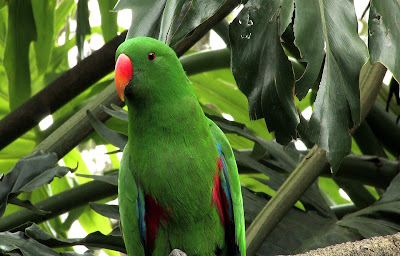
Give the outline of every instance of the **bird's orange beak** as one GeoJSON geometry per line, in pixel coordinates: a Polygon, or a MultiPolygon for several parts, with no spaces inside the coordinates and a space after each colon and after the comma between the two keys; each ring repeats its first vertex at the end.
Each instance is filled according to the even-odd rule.
{"type": "Polygon", "coordinates": [[[129,57],[123,53],[118,56],[115,67],[115,79],[116,89],[119,96],[122,101],[124,101],[124,92],[125,88],[129,83],[132,77],[133,73],[133,66],[131,61],[129,57]]]}

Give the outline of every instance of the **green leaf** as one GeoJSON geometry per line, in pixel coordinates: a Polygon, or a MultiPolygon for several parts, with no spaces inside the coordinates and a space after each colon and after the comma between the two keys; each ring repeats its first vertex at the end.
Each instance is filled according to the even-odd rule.
{"type": "Polygon", "coordinates": [[[280,34],[282,35],[285,31],[288,26],[292,21],[293,14],[294,10],[294,0],[283,0],[281,1],[280,12],[280,25],[281,23],[280,30],[280,34]]]}
{"type": "Polygon", "coordinates": [[[78,48],[78,60],[82,60],[84,56],[83,55],[83,50],[85,38],[86,35],[91,33],[91,28],[89,22],[88,0],[79,0],[77,6],[77,21],[76,40],[76,44],[78,48]]]}
{"type": "Polygon", "coordinates": [[[112,185],[118,186],[118,176],[116,175],[91,175],[77,174],[77,176],[79,176],[87,178],[92,178],[92,179],[108,183],[112,185]]]}
{"type": "Polygon", "coordinates": [[[117,236],[109,235],[108,236],[104,235],[99,232],[95,232],[88,235],[84,238],[72,239],[65,239],[57,238],[47,233],[35,224],[33,224],[25,230],[29,237],[38,241],[44,245],[51,247],[64,247],[76,245],[84,245],[89,247],[106,248],[126,253],[123,240],[121,236],[117,236]]]}
{"type": "Polygon", "coordinates": [[[57,3],[57,0],[32,0],[32,4],[34,17],[37,30],[37,40],[34,44],[36,55],[36,61],[39,74],[41,74],[45,72],[51,56],[53,45],[54,47],[55,33],[54,27],[55,19],[55,11],[57,3]]]}
{"type": "Polygon", "coordinates": [[[116,36],[117,36],[118,27],[117,22],[117,13],[115,13],[111,12],[117,1],[118,0],[98,0],[99,7],[101,15],[101,27],[103,35],[104,41],[107,42],[116,36]]]}
{"type": "Polygon", "coordinates": [[[281,44],[281,22],[279,12],[281,1],[277,0],[270,1],[250,0],[246,4],[241,12],[231,24],[229,29],[232,54],[232,70],[239,88],[247,96],[248,100],[250,115],[252,119],[264,118],[270,132],[275,132],[275,136],[278,142],[282,144],[286,144],[296,137],[296,127],[299,122],[299,118],[294,103],[294,75],[291,63],[285,54],[281,44]]]}
{"type": "Polygon", "coordinates": [[[166,4],[162,15],[160,29],[160,33],[158,37],[159,40],[164,42],[169,45],[173,36],[174,32],[176,32],[177,27],[180,23],[187,13],[189,4],[191,5],[190,1],[182,0],[167,0],[166,4]],[[185,7],[182,6],[186,3],[185,7]]]}
{"type": "Polygon", "coordinates": [[[6,1],[4,0],[0,0],[0,9],[1,9],[6,5],[6,1]]]}
{"type": "Polygon", "coordinates": [[[118,205],[111,205],[95,203],[90,203],[90,207],[95,211],[105,217],[113,219],[120,220],[119,208],[118,205]]]}
{"type": "Polygon", "coordinates": [[[372,64],[378,61],[385,65],[393,74],[397,81],[400,81],[400,64],[398,60],[398,55],[396,54],[398,46],[398,42],[400,41],[400,30],[399,26],[400,22],[400,3],[395,0],[379,1],[381,0],[372,0],[371,3],[369,20],[368,24],[369,28],[368,45],[372,64]]]}
{"type": "Polygon", "coordinates": [[[59,254],[42,244],[33,239],[26,236],[21,232],[17,232],[13,233],[9,232],[0,232],[0,253],[8,253],[16,250],[20,252],[25,256],[34,256],[38,255],[45,256],[59,256],[59,254]]]}
{"type": "MultiPolygon", "coordinates": [[[[357,33],[357,21],[353,3],[349,1],[340,2],[336,1],[329,2],[315,0],[306,8],[315,8],[319,10],[319,16],[311,17],[315,24],[320,23],[320,30],[312,32],[318,34],[322,37],[326,45],[325,49],[326,55],[322,78],[314,105],[314,111],[309,123],[309,131],[311,140],[327,151],[327,159],[331,166],[334,174],[335,174],[344,156],[350,153],[351,147],[351,137],[349,133],[349,128],[360,122],[360,103],[359,76],[361,68],[366,62],[368,53],[365,44],[359,37],[357,33]]],[[[321,51],[321,49],[315,48],[315,51],[321,51]]],[[[324,47],[319,44],[319,48],[324,47]]]]}
{"type": "Polygon", "coordinates": [[[67,174],[71,170],[66,167],[58,167],[60,166],[53,167],[57,161],[57,157],[55,153],[40,153],[34,156],[23,158],[18,162],[10,172],[6,174],[0,182],[0,216],[2,216],[4,212],[7,201],[22,192],[30,192],[52,181],[54,177],[61,177],[67,174]]]}
{"type": "Polygon", "coordinates": [[[101,136],[110,143],[117,147],[121,149],[125,148],[125,146],[128,140],[127,136],[124,135],[113,131],[106,126],[102,123],[88,110],[87,109],[87,114],[90,121],[93,127],[100,135],[101,136]]]}
{"type": "MultiPolygon", "coordinates": [[[[60,32],[61,29],[66,26],[66,21],[68,16],[72,11],[75,5],[75,4],[74,0],[62,0],[64,1],[60,2],[56,10],[55,17],[56,17],[55,24],[55,30],[57,33],[60,32]]],[[[67,36],[66,39],[67,40],[68,40],[67,36]]]]}
{"type": "Polygon", "coordinates": [[[295,88],[296,94],[299,99],[303,99],[308,92],[309,89],[313,86],[317,79],[325,56],[324,47],[324,39],[322,35],[322,28],[323,24],[321,21],[321,14],[320,9],[315,7],[317,3],[311,0],[312,1],[296,1],[296,13],[294,26],[295,38],[295,43],[299,50],[300,50],[302,61],[307,62],[306,70],[301,77],[296,83],[295,88]]]}
{"type": "Polygon", "coordinates": [[[27,100],[31,95],[31,81],[29,65],[29,46],[31,41],[36,40],[36,29],[32,9],[32,5],[30,0],[15,0],[8,3],[8,26],[6,43],[3,63],[6,71],[9,84],[9,99],[10,109],[13,110],[27,100]]]}
{"type": "MultiPolygon", "coordinates": [[[[185,1],[182,10],[181,14],[183,16],[182,20],[177,19],[178,27],[173,33],[171,43],[172,46],[176,44],[185,37],[198,26],[217,12],[218,10],[226,1],[216,0],[210,0],[206,1],[185,1]]],[[[177,6],[179,11],[182,5],[184,1],[180,1],[180,5],[177,6]]],[[[173,2],[172,0],[167,2],[173,2]]]]}

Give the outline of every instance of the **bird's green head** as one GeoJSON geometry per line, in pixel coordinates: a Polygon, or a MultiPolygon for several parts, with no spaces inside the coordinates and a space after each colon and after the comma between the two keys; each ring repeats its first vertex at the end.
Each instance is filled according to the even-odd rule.
{"type": "Polygon", "coordinates": [[[138,37],[127,40],[119,46],[116,52],[115,81],[118,94],[122,101],[131,97],[136,98],[145,98],[150,95],[160,97],[163,95],[169,94],[173,91],[178,91],[184,88],[170,88],[188,85],[185,83],[177,83],[182,77],[186,77],[179,60],[173,50],[162,42],[152,38],[144,37],[138,37]]]}

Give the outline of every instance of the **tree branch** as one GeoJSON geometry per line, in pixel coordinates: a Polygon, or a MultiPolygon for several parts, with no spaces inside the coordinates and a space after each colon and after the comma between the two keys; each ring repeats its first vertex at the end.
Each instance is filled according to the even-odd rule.
{"type": "Polygon", "coordinates": [[[116,49],[125,39],[127,32],[125,31],[107,43],[101,48],[80,62],[73,68],[67,71],[19,107],[0,120],[0,149],[3,148],[39,123],[43,118],[52,113],[106,75],[112,71],[114,67],[114,57],[116,49]]]}
{"type": "Polygon", "coordinates": [[[99,181],[93,181],[74,187],[68,190],[46,199],[36,204],[35,207],[48,212],[48,214],[40,215],[27,209],[22,209],[17,212],[4,217],[0,219],[0,231],[13,231],[22,230],[28,226],[20,226],[31,222],[40,223],[71,210],[85,205],[89,202],[97,201],[117,194],[117,186],[111,185],[111,184],[99,181]]]}

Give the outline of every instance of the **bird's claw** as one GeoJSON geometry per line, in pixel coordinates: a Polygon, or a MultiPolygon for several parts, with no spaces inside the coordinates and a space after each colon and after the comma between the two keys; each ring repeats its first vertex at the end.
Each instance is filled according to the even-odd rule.
{"type": "Polygon", "coordinates": [[[169,255],[170,256],[187,256],[187,254],[179,249],[174,249],[174,251],[173,249],[169,255]]]}

